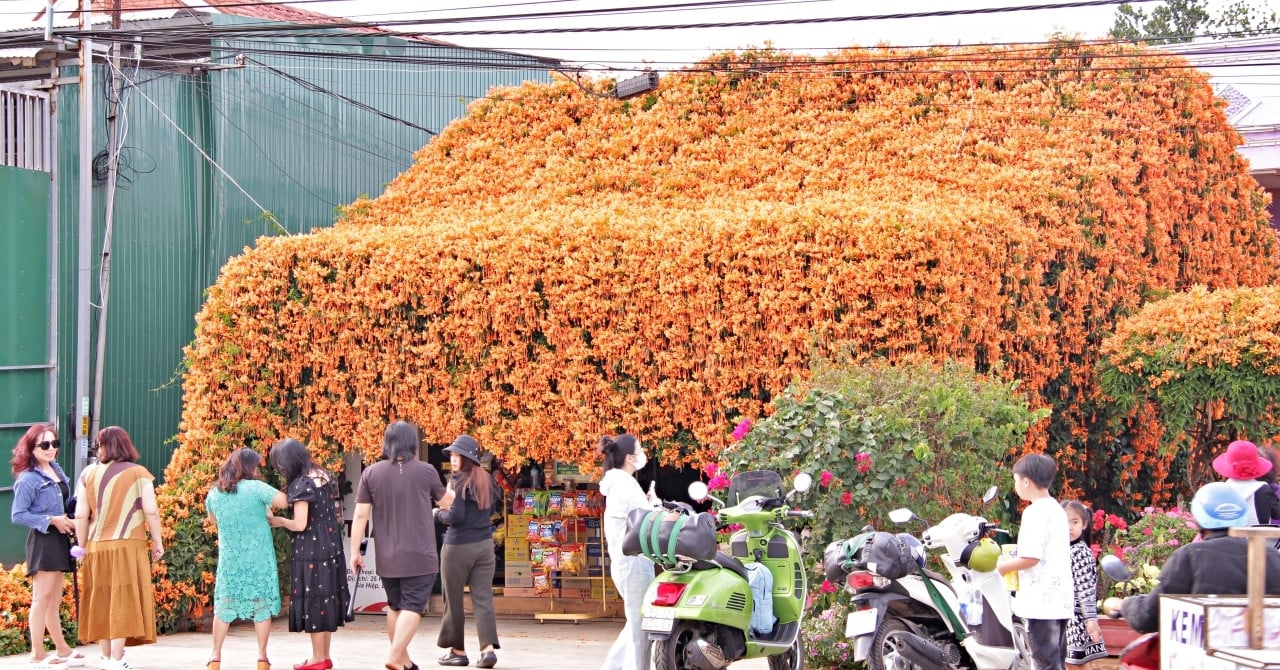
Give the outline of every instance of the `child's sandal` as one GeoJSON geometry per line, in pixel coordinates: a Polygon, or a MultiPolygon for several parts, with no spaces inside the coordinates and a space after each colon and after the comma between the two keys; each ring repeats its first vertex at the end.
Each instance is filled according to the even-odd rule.
{"type": "Polygon", "coordinates": [[[210,659],[206,665],[206,670],[220,670],[220,659],[210,659]]]}
{"type": "Polygon", "coordinates": [[[257,662],[257,670],[271,670],[271,665],[269,660],[263,659],[259,659],[257,662]]]}

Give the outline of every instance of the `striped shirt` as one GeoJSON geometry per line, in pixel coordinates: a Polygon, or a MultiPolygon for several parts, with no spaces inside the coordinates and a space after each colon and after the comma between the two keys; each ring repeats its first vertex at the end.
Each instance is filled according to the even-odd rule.
{"type": "Polygon", "coordinates": [[[155,478],[146,468],[135,463],[119,461],[93,466],[85,475],[85,490],[90,513],[89,541],[105,541],[130,539],[146,541],[145,516],[142,507],[143,482],[150,482],[155,478]]]}

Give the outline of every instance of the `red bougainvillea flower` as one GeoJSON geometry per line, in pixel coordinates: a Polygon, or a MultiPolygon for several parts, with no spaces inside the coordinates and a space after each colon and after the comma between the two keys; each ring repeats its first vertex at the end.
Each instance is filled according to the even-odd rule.
{"type": "Polygon", "coordinates": [[[703,466],[703,471],[705,475],[709,478],[714,478],[718,473],[719,469],[719,465],[713,462],[707,464],[703,466]]]}
{"type": "Polygon", "coordinates": [[[732,433],[733,439],[739,441],[745,438],[745,437],[750,430],[752,425],[750,419],[745,419],[739,422],[732,433]]]}
{"type": "Polygon", "coordinates": [[[833,473],[824,470],[820,475],[820,484],[822,487],[826,487],[830,485],[834,477],[833,473]]]}
{"type": "Polygon", "coordinates": [[[1128,526],[1126,522],[1122,518],[1114,514],[1112,514],[1107,517],[1107,523],[1108,523],[1119,530],[1127,530],[1128,526]]]}
{"type": "Polygon", "coordinates": [[[851,505],[852,499],[852,494],[848,491],[844,491],[841,497],[841,501],[844,506],[848,506],[851,505]]]}
{"type": "Polygon", "coordinates": [[[837,591],[838,587],[834,584],[825,578],[820,588],[822,593],[833,593],[837,591]]]}
{"type": "Polygon", "coordinates": [[[713,491],[728,488],[730,484],[730,480],[728,478],[721,475],[715,475],[708,481],[708,489],[713,491]]]}

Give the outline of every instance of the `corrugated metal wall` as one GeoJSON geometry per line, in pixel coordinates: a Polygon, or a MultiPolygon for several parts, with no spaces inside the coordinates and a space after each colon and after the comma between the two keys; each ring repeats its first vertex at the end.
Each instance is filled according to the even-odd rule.
{"type": "MultiPolygon", "coordinates": [[[[7,464],[9,452],[32,424],[50,419],[48,405],[49,368],[51,361],[49,340],[52,324],[49,285],[52,268],[50,224],[50,175],[46,172],[0,166],[0,314],[4,315],[0,322],[0,443],[4,449],[6,465],[0,475],[0,507],[6,514],[4,523],[0,525],[0,562],[7,565],[24,560],[24,543],[28,529],[7,522],[12,500],[12,473],[7,464]]],[[[70,461],[60,453],[59,460],[65,467],[70,461]]]]}
{"type": "MultiPolygon", "coordinates": [[[[272,49],[295,51],[320,48],[353,54],[351,58],[307,57],[250,52],[243,68],[215,69],[197,75],[125,70],[138,85],[127,101],[128,133],[122,163],[123,186],[117,195],[102,425],[122,425],[132,435],[145,465],[159,476],[169,459],[180,416],[182,348],[193,339],[194,315],[224,262],[263,235],[280,234],[252,201],[271,211],[289,233],[332,225],[335,207],[363,194],[376,195],[412,162],[412,153],[430,140],[428,133],[313,88],[334,92],[414,125],[437,131],[464,113],[467,104],[494,86],[550,79],[544,62],[514,55],[413,44],[382,36],[361,36],[342,47],[336,38],[306,39],[272,38],[272,49]],[[368,61],[360,54],[394,53],[420,60],[432,54],[442,65],[420,66],[368,61]],[[182,136],[179,127],[231,176],[226,178],[182,136]]],[[[61,114],[60,245],[60,413],[71,405],[74,389],[76,173],[76,114],[61,114]]],[[[75,86],[59,89],[60,109],[75,110],[79,102],[75,86]]],[[[214,52],[214,64],[235,64],[236,43],[214,52]]],[[[98,122],[94,147],[105,147],[105,124],[98,122]]],[[[217,16],[219,24],[237,21],[217,16]]]]}

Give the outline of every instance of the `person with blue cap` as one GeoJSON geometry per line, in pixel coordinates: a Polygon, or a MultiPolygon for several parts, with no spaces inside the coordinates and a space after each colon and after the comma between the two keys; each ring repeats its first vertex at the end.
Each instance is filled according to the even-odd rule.
{"type": "MultiPolygon", "coordinates": [[[[1195,494],[1191,503],[1191,512],[1199,528],[1199,541],[1182,546],[1171,555],[1161,570],[1158,585],[1148,594],[1125,598],[1122,609],[1123,615],[1133,630],[1144,633],[1157,631],[1159,624],[1159,597],[1163,594],[1192,595],[1242,595],[1247,591],[1247,538],[1227,535],[1230,528],[1248,525],[1248,502],[1226,482],[1214,482],[1202,486],[1195,494]]],[[[1280,552],[1269,549],[1266,553],[1266,593],[1280,596],[1280,552]]]]}

